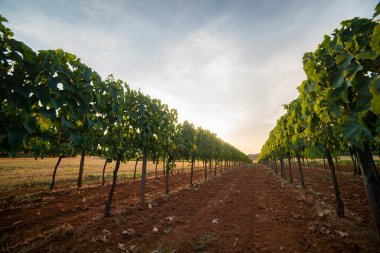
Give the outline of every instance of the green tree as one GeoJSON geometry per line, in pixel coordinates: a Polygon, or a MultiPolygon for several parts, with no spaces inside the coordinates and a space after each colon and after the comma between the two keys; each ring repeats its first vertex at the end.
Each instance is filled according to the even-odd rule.
{"type": "Polygon", "coordinates": [[[110,77],[105,80],[105,87],[108,92],[106,92],[109,99],[103,101],[103,109],[108,108],[108,111],[103,111],[102,120],[106,122],[107,128],[104,134],[104,140],[103,145],[107,145],[106,147],[107,157],[111,157],[116,162],[113,174],[112,184],[105,207],[104,214],[105,217],[109,216],[112,202],[113,194],[116,187],[118,170],[121,162],[130,159],[134,152],[135,145],[133,141],[136,135],[136,130],[131,127],[131,117],[130,108],[134,107],[135,94],[129,89],[128,85],[120,80],[116,80],[110,77]]]}
{"type": "Polygon", "coordinates": [[[379,134],[377,127],[378,117],[371,103],[373,96],[370,90],[371,85],[379,78],[380,61],[377,52],[370,46],[377,23],[369,19],[354,18],[343,22],[341,28],[335,30],[331,37],[327,35],[315,52],[304,54],[304,68],[309,80],[315,83],[315,89],[318,95],[317,110],[321,112],[320,118],[327,124],[335,122],[340,129],[344,137],[354,145],[362,172],[370,205],[378,232],[380,231],[380,185],[380,178],[373,160],[369,144],[373,137],[379,134]]]}
{"type": "Polygon", "coordinates": [[[324,122],[325,118],[325,111],[320,109],[320,102],[317,98],[317,94],[315,91],[315,83],[305,80],[299,87],[300,95],[302,98],[302,113],[306,126],[304,132],[310,146],[314,147],[317,151],[317,153],[321,153],[323,157],[327,157],[336,200],[336,212],[339,217],[344,217],[344,205],[340,195],[339,184],[335,172],[335,168],[332,156],[332,152],[339,152],[341,139],[339,139],[339,128],[335,127],[329,122],[324,122]]]}
{"type": "Polygon", "coordinates": [[[38,75],[38,71],[36,63],[37,54],[30,48],[22,42],[14,39],[12,31],[3,24],[8,21],[0,15],[0,100],[0,115],[1,119],[0,126],[0,152],[5,152],[14,157],[18,151],[22,148],[24,139],[34,133],[38,127],[36,122],[39,109],[39,98],[34,94],[35,87],[34,78],[38,75]]]}
{"type": "Polygon", "coordinates": [[[188,122],[189,121],[184,121],[182,125],[180,135],[182,136],[183,142],[183,149],[182,153],[183,153],[185,159],[190,160],[191,164],[190,179],[190,186],[193,186],[193,179],[194,165],[196,156],[197,146],[196,148],[197,138],[196,140],[197,136],[196,130],[193,124],[188,122]]]}

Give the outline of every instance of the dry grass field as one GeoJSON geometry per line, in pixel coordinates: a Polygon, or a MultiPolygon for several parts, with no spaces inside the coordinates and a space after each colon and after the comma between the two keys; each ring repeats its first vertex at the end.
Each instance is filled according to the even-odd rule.
{"type": "MultiPolygon", "coordinates": [[[[47,158],[35,160],[34,158],[0,158],[0,196],[3,197],[13,191],[39,189],[47,189],[51,181],[52,173],[58,158],[47,158]]],[[[78,175],[80,160],[80,156],[75,157],[63,158],[58,168],[56,178],[56,188],[76,186],[76,180],[78,175]]],[[[102,176],[102,171],[105,160],[98,157],[86,157],[83,178],[84,185],[95,184],[101,184],[102,176]]],[[[122,163],[118,174],[121,181],[133,178],[135,161],[130,161],[126,163],[122,163]]],[[[115,163],[115,161],[107,165],[105,174],[107,182],[111,181],[112,174],[115,163]]],[[[150,160],[147,167],[148,176],[154,176],[155,166],[150,160]]],[[[174,173],[178,173],[182,172],[182,162],[177,162],[174,173]]],[[[140,177],[142,163],[140,160],[137,167],[137,177],[140,177]]],[[[188,171],[190,167],[190,163],[184,161],[184,170],[188,171]]],[[[158,166],[158,173],[162,175],[162,161],[158,166]]]]}

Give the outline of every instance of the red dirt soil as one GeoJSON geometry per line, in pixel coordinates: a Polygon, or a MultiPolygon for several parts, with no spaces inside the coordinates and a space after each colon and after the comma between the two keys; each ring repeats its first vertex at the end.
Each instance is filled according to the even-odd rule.
{"type": "Polygon", "coordinates": [[[201,172],[197,172],[196,179],[199,184],[193,188],[187,187],[189,174],[177,175],[170,178],[172,194],[164,197],[164,178],[147,180],[147,204],[142,207],[138,205],[139,181],[122,183],[116,187],[111,218],[104,219],[102,215],[104,205],[110,186],[86,188],[80,191],[70,190],[61,190],[50,193],[42,193],[3,200],[0,207],[0,228],[3,251],[8,252],[190,252],[380,252],[380,240],[374,229],[361,179],[352,178],[346,173],[338,173],[347,215],[343,220],[334,214],[334,204],[328,171],[321,169],[305,169],[305,182],[308,187],[306,191],[299,188],[296,181],[293,186],[265,166],[253,165],[227,172],[203,182],[201,172]]]}

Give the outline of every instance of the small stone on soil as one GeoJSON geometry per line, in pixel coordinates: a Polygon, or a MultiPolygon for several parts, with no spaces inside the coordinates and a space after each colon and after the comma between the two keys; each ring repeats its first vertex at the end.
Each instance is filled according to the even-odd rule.
{"type": "Polygon", "coordinates": [[[157,231],[158,233],[158,228],[156,227],[155,227],[151,230],[156,233],[157,231]]]}
{"type": "Polygon", "coordinates": [[[356,217],[356,222],[361,223],[363,220],[361,217],[356,217]]]}
{"type": "Polygon", "coordinates": [[[100,234],[97,236],[92,238],[92,241],[101,241],[105,243],[108,243],[109,241],[106,234],[100,234]]]}
{"type": "Polygon", "coordinates": [[[218,224],[219,223],[219,219],[213,219],[212,222],[214,224],[218,224]]]}
{"type": "Polygon", "coordinates": [[[347,237],[348,235],[348,233],[338,230],[335,230],[335,231],[339,236],[343,237],[347,237]]]}
{"type": "Polygon", "coordinates": [[[121,243],[118,243],[118,248],[121,250],[126,251],[127,249],[125,245],[121,243]]]}
{"type": "Polygon", "coordinates": [[[17,221],[13,223],[13,226],[18,226],[16,225],[20,224],[24,222],[20,220],[21,221],[17,221]]]}
{"type": "Polygon", "coordinates": [[[330,230],[330,229],[325,228],[327,227],[323,227],[318,231],[322,233],[322,234],[326,234],[329,235],[331,231],[330,230]]]}
{"type": "Polygon", "coordinates": [[[291,217],[295,220],[299,220],[300,219],[300,215],[295,214],[291,217]]]}
{"type": "Polygon", "coordinates": [[[314,225],[310,225],[308,228],[310,231],[314,233],[315,231],[316,233],[316,227],[314,225]]]}
{"type": "Polygon", "coordinates": [[[172,232],[172,229],[170,228],[166,229],[165,229],[162,231],[166,234],[168,234],[172,232]]]}
{"type": "Polygon", "coordinates": [[[168,219],[166,220],[172,221],[176,218],[174,216],[170,216],[166,218],[168,219]]]}
{"type": "Polygon", "coordinates": [[[131,236],[135,233],[134,229],[128,229],[122,232],[123,235],[127,235],[131,236]]]}
{"type": "Polygon", "coordinates": [[[110,234],[111,236],[111,232],[109,230],[105,229],[104,230],[103,228],[102,233],[109,236],[110,234]]]}

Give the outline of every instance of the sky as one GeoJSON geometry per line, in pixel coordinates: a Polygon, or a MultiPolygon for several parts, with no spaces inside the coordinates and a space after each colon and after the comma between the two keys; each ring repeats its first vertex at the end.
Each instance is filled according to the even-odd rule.
{"type": "Polygon", "coordinates": [[[76,55],[87,65],[104,77],[110,74],[127,82],[131,88],[138,89],[154,98],[159,98],[171,108],[177,109],[180,122],[186,120],[213,132],[245,153],[258,153],[278,119],[284,112],[283,105],[298,97],[297,87],[306,77],[303,71],[302,60],[303,53],[315,50],[325,34],[331,34],[341,21],[355,17],[372,17],[377,0],[176,0],[134,0],[0,0],[0,14],[7,19],[16,39],[21,40],[35,50],[60,48],[76,55]]]}

